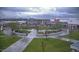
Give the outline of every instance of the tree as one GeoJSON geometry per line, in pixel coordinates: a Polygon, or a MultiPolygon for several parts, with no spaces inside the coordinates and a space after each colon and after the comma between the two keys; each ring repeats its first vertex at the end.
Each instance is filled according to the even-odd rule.
{"type": "Polygon", "coordinates": [[[45,30],[45,35],[46,41],[48,36],[47,29],[48,31],[48,26],[45,22],[45,24],[47,27],[45,30]]]}
{"type": "Polygon", "coordinates": [[[8,23],[8,26],[13,29],[13,30],[18,28],[18,24],[16,23],[10,22],[12,23],[8,23]]]}

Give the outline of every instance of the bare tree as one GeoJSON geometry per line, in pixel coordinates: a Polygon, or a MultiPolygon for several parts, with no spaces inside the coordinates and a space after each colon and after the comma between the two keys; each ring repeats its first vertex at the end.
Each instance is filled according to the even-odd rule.
{"type": "Polygon", "coordinates": [[[45,22],[45,24],[47,27],[45,30],[45,37],[47,41],[48,34],[47,29],[48,31],[48,26],[45,22]]]}

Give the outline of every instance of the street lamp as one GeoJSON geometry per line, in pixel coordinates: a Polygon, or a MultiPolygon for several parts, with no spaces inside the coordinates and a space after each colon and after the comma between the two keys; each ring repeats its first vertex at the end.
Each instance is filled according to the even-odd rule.
{"type": "Polygon", "coordinates": [[[54,8],[53,7],[54,16],[54,20],[56,17],[56,10],[58,9],[54,8]]]}

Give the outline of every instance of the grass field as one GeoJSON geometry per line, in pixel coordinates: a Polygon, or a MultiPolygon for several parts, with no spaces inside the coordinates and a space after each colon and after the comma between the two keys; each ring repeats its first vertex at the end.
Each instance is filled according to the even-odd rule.
{"type": "Polygon", "coordinates": [[[1,51],[9,46],[15,42],[21,38],[15,35],[9,36],[4,35],[0,30],[0,51],[1,51]]]}
{"type": "Polygon", "coordinates": [[[44,38],[37,38],[39,39],[35,38],[28,46],[24,51],[29,52],[43,52],[41,51],[50,52],[64,52],[68,51],[66,52],[71,51],[70,47],[70,43],[68,42],[63,41],[61,40],[49,38],[47,40],[44,38]],[[42,42],[43,42],[43,43],[42,44],[42,42]]]}
{"type": "Polygon", "coordinates": [[[3,35],[4,35],[2,31],[0,31],[0,36],[3,35]]]}
{"type": "Polygon", "coordinates": [[[78,32],[73,32],[66,36],[67,38],[72,39],[79,40],[79,32],[77,31],[78,32]]]}

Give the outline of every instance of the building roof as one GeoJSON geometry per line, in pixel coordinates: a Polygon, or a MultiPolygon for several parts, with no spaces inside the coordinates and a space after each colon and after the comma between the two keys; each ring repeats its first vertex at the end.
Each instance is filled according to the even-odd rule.
{"type": "Polygon", "coordinates": [[[79,19],[74,18],[70,18],[68,19],[64,19],[66,20],[62,19],[61,18],[60,22],[67,22],[69,24],[74,24],[79,25],[79,19]]]}
{"type": "Polygon", "coordinates": [[[70,18],[68,23],[70,24],[74,24],[79,25],[79,20],[75,18],[70,18]]]}

